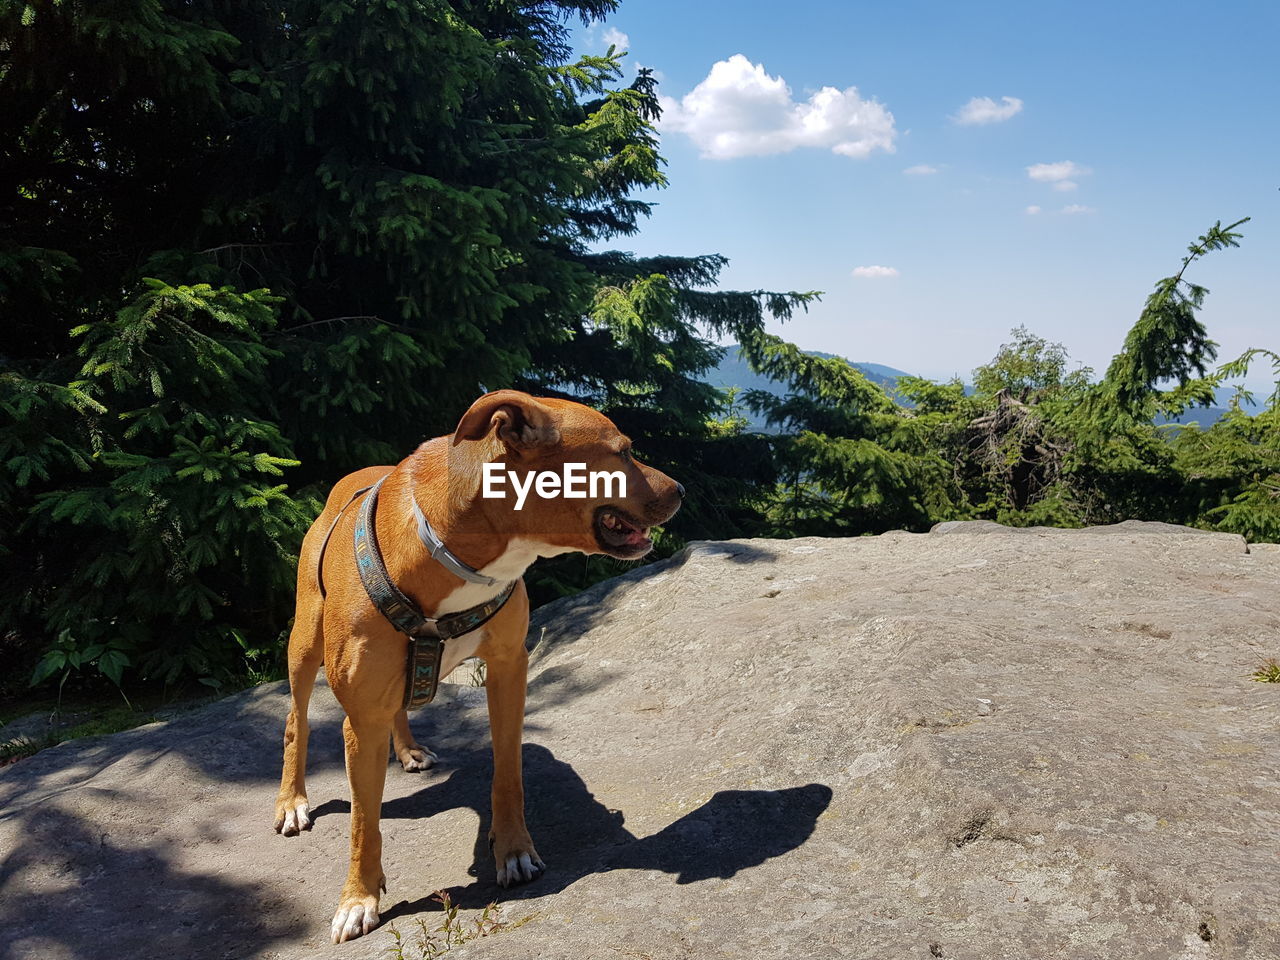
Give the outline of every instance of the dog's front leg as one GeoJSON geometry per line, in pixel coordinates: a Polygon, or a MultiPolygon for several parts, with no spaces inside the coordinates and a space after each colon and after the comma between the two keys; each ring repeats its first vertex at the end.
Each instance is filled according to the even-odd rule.
{"type": "Polygon", "coordinates": [[[525,823],[521,752],[527,678],[528,656],[523,645],[522,634],[519,642],[486,659],[486,687],[494,762],[492,793],[492,824],[489,836],[495,860],[497,881],[502,887],[536,878],[546,867],[533,845],[525,823]]]}
{"type": "Polygon", "coordinates": [[[387,744],[391,729],[391,719],[354,723],[349,716],[343,726],[348,777],[352,795],[351,824],[351,857],[349,871],[331,927],[333,942],[338,943],[357,938],[372,931],[379,923],[378,907],[380,890],[385,887],[381,858],[380,810],[387,766],[387,744]]]}

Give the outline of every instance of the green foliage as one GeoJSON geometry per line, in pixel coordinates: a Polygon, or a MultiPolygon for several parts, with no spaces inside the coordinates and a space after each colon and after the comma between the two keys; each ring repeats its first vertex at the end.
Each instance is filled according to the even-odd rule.
{"type": "MultiPolygon", "coordinates": [[[[611,14],[614,0],[562,0],[532,4],[310,0],[257,5],[230,0],[122,0],[106,10],[84,0],[0,5],[1,216],[9,227],[0,238],[0,410],[0,550],[19,570],[0,587],[0,631],[24,674],[39,661],[45,683],[72,662],[41,659],[63,647],[110,678],[225,683],[236,673],[271,673],[291,611],[296,545],[329,485],[351,469],[400,459],[426,437],[446,433],[483,387],[513,386],[583,399],[603,409],[639,441],[638,452],[697,492],[659,546],[669,553],[686,538],[758,530],[760,490],[773,484],[773,468],[761,439],[718,427],[724,397],[697,378],[720,358],[712,337],[745,335],[810,303],[814,294],[715,291],[723,256],[639,258],[604,246],[635,231],[650,207],[632,194],[665,184],[654,125],[660,110],[651,70],[622,83],[621,53],[571,59],[566,23],[611,14]],[[99,647],[127,651],[128,662],[84,656],[99,647]]],[[[533,576],[533,594],[545,599],[614,572],[606,561],[563,558],[533,576]]]]}
{"type": "Polygon", "coordinates": [[[53,676],[58,675],[59,698],[66,682],[73,673],[89,666],[96,667],[97,671],[119,688],[121,683],[124,668],[130,664],[129,653],[133,646],[121,638],[116,638],[106,643],[95,643],[83,648],[67,630],[63,630],[59,635],[53,647],[46,652],[37,665],[30,682],[34,686],[53,676]]]}
{"type": "Polygon", "coordinates": [[[189,672],[217,686],[240,666],[249,634],[283,627],[288,610],[278,601],[290,588],[291,561],[314,506],[291,498],[276,478],[297,462],[275,425],[255,418],[270,405],[270,389],[264,378],[272,353],[261,338],[274,327],[273,299],[261,291],[244,294],[203,285],[176,288],[152,279],[143,293],[109,319],[76,327],[83,378],[56,392],[11,375],[4,382],[14,390],[0,399],[18,429],[0,432],[0,452],[21,451],[28,437],[22,416],[36,402],[59,403],[67,434],[24,446],[29,453],[6,457],[4,475],[16,502],[28,505],[10,542],[14,555],[36,557],[0,588],[11,624],[35,624],[60,638],[36,668],[32,682],[91,664],[118,687],[127,666],[169,683],[189,672]]]}
{"type": "Polygon", "coordinates": [[[1261,356],[1271,361],[1276,387],[1259,413],[1249,416],[1240,405],[1247,395],[1239,390],[1227,414],[1204,431],[1193,425],[1179,430],[1172,441],[1178,470],[1185,479],[1198,525],[1239,534],[1254,542],[1280,542],[1280,355],[1267,350],[1253,349],[1222,367],[1217,374],[1222,378],[1245,377],[1252,362],[1261,356]]]}
{"type": "Polygon", "coordinates": [[[725,389],[721,415],[714,417],[707,423],[712,437],[737,437],[746,432],[750,422],[745,413],[745,408],[740,401],[741,390],[735,387],[725,389]]]}
{"type": "Polygon", "coordinates": [[[1066,349],[1018,327],[990,363],[975,370],[972,395],[958,382],[939,384],[908,376],[895,385],[896,401],[842,360],[811,357],[776,338],[760,335],[743,341],[743,352],[754,368],[784,382],[791,391],[783,398],[756,391],[747,400],[784,433],[770,441],[781,479],[766,507],[771,532],[837,534],[876,532],[898,526],[919,531],[942,519],[985,518],[1012,525],[1076,526],[1130,519],[1155,519],[1238,533],[1251,540],[1280,541],[1280,355],[1257,348],[1210,374],[1206,366],[1217,350],[1195,315],[1208,291],[1183,278],[1189,267],[1204,254],[1238,245],[1240,220],[1224,228],[1218,223],[1190,247],[1178,274],[1160,281],[1103,380],[1094,383],[1089,368],[1070,369],[1066,349]],[[1239,390],[1229,414],[1209,428],[1153,425],[1155,416],[1174,417],[1193,405],[1212,403],[1216,386],[1246,374],[1251,363],[1266,359],[1274,365],[1277,385],[1264,410],[1251,417],[1241,404],[1248,396],[1239,390]]]}
{"type": "Polygon", "coordinates": [[[1067,371],[1068,355],[1063,345],[1049,342],[1029,332],[1024,325],[1012,330],[1013,342],[1002,345],[993,361],[974,370],[974,391],[979,397],[994,398],[1002,391],[1022,402],[1042,402],[1065,394],[1073,401],[1079,399],[1079,392],[1087,386],[1092,372],[1087,368],[1067,371]]]}
{"type": "Polygon", "coordinates": [[[1217,348],[1196,316],[1208,292],[1207,288],[1184,280],[1185,271],[1206,253],[1238,246],[1240,235],[1234,230],[1249,220],[1244,218],[1223,228],[1219,220],[1190,246],[1178,273],[1157,283],[1138,320],[1127,335],[1122,352],[1116,356],[1106,374],[1104,396],[1119,410],[1131,413],[1141,412],[1142,401],[1149,398],[1159,383],[1173,379],[1184,386],[1191,380],[1193,372],[1202,379],[1206,373],[1206,365],[1216,357],[1217,348]]]}
{"type": "Polygon", "coordinates": [[[788,384],[793,391],[782,399],[761,391],[749,391],[746,402],[785,432],[769,440],[781,480],[766,507],[767,531],[773,535],[829,535],[883,531],[897,527],[918,528],[935,515],[955,513],[959,491],[951,477],[951,466],[931,443],[937,421],[914,418],[896,404],[884,390],[842,359],[810,356],[775,336],[754,331],[742,341],[742,353],[754,368],[788,384]]]}

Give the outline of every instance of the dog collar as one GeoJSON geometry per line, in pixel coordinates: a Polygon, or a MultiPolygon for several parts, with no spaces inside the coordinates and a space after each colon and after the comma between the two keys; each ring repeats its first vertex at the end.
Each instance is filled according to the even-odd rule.
{"type": "Polygon", "coordinates": [[[450,551],[430,524],[416,499],[411,485],[409,490],[411,502],[416,519],[419,538],[427,548],[431,556],[452,573],[462,579],[472,583],[489,586],[496,585],[498,580],[482,574],[459,559],[450,551]]]}

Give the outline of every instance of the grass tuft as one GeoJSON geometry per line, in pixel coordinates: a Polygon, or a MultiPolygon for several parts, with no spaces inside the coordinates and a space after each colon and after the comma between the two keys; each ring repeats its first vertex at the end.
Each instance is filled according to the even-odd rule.
{"type": "Polygon", "coordinates": [[[1280,683],[1280,662],[1275,658],[1270,658],[1261,665],[1250,674],[1250,679],[1258,682],[1273,683],[1280,683]]]}
{"type": "Polygon", "coordinates": [[[388,949],[393,960],[436,960],[452,948],[473,940],[491,935],[501,930],[513,929],[528,921],[529,917],[513,924],[503,921],[500,916],[500,909],[496,903],[489,903],[477,918],[467,922],[459,918],[459,907],[453,903],[447,892],[439,890],[430,898],[441,905],[443,919],[437,926],[431,926],[425,918],[416,920],[419,931],[411,940],[407,939],[392,925],[387,928],[395,941],[388,949]]]}

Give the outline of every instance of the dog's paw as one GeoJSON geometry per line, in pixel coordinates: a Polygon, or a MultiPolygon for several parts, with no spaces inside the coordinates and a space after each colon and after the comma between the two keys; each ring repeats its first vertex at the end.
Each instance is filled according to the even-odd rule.
{"type": "Polygon", "coordinates": [[[377,896],[343,898],[333,918],[331,925],[331,937],[334,944],[353,940],[371,932],[379,925],[378,900],[377,896]]]}
{"type": "Polygon", "coordinates": [[[546,868],[545,862],[538,856],[527,833],[521,832],[522,836],[501,843],[491,831],[490,836],[490,846],[494,853],[497,883],[504,888],[515,884],[535,880],[546,868]]]}
{"type": "Polygon", "coordinates": [[[437,762],[438,758],[434,752],[425,747],[417,745],[398,752],[398,758],[405,772],[421,772],[429,769],[437,762]]]}
{"type": "Polygon", "coordinates": [[[284,801],[278,801],[276,809],[275,831],[285,836],[294,836],[305,830],[310,830],[312,826],[307,798],[303,797],[284,801]]]}
{"type": "Polygon", "coordinates": [[[537,852],[531,852],[508,856],[505,861],[497,863],[497,881],[499,885],[505,888],[517,883],[527,882],[536,879],[545,869],[545,864],[537,854],[537,852]]]}

